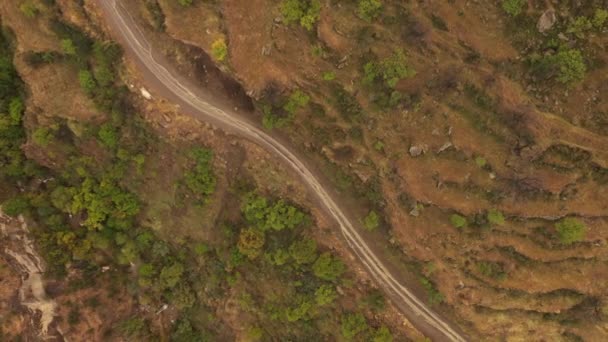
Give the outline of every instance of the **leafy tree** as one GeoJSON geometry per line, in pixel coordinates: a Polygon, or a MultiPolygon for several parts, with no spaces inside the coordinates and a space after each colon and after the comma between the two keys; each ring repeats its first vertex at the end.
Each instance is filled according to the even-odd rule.
{"type": "Polygon", "coordinates": [[[342,336],[348,340],[352,340],[358,335],[364,332],[369,329],[367,322],[364,316],[360,312],[355,314],[347,314],[342,317],[341,322],[341,330],[342,336]]]}
{"type": "Polygon", "coordinates": [[[298,305],[295,307],[286,309],[285,314],[288,322],[296,322],[296,321],[308,318],[309,313],[313,306],[311,302],[304,298],[300,298],[298,305]]]}
{"type": "Polygon", "coordinates": [[[78,76],[80,85],[83,89],[89,96],[93,94],[97,86],[94,78],[91,72],[87,70],[80,70],[78,76]]]}
{"type": "Polygon", "coordinates": [[[305,238],[294,242],[289,249],[290,256],[294,258],[295,262],[299,265],[308,264],[313,263],[317,258],[317,245],[315,241],[309,238],[305,238]]]}
{"type": "Polygon", "coordinates": [[[431,305],[439,304],[443,302],[445,298],[444,297],[437,289],[431,280],[425,277],[420,277],[420,282],[423,287],[426,291],[427,292],[428,300],[431,305]]]}
{"type": "Polygon", "coordinates": [[[245,217],[248,222],[255,225],[260,229],[264,231],[271,229],[278,231],[285,229],[285,228],[292,229],[303,223],[306,216],[298,209],[282,200],[277,201],[273,205],[269,204],[267,199],[252,193],[246,196],[241,209],[245,217]]]}
{"type": "Polygon", "coordinates": [[[167,266],[163,267],[160,273],[159,284],[161,288],[166,289],[170,289],[176,286],[181,279],[182,275],[184,271],[184,267],[181,263],[175,262],[171,266],[167,266]]]}
{"type": "Polygon", "coordinates": [[[289,113],[293,115],[298,109],[306,106],[310,102],[310,97],[300,90],[295,90],[289,97],[287,102],[283,108],[289,113]]]}
{"type": "Polygon", "coordinates": [[[211,150],[199,148],[195,148],[191,152],[189,157],[195,161],[194,169],[185,173],[184,181],[188,189],[200,197],[204,200],[215,191],[217,181],[212,169],[212,164],[213,154],[211,150]]]}
{"type": "Polygon", "coordinates": [[[54,137],[54,133],[47,127],[39,127],[33,132],[32,136],[32,140],[38,145],[44,147],[48,146],[51,141],[52,141],[54,137]]]}
{"type": "Polygon", "coordinates": [[[113,125],[109,123],[104,123],[100,128],[98,132],[98,136],[99,140],[104,146],[108,148],[113,149],[118,145],[118,141],[119,137],[117,131],[113,125]]]}
{"type": "Polygon", "coordinates": [[[495,209],[490,209],[487,213],[487,218],[488,222],[494,225],[498,225],[500,226],[504,225],[505,221],[503,214],[499,211],[495,209]]]}
{"type": "Polygon", "coordinates": [[[345,265],[338,259],[333,257],[329,252],[325,252],[319,256],[313,265],[313,271],[316,276],[321,279],[329,281],[336,281],[344,273],[345,269],[345,265]]]}
{"type": "Polygon", "coordinates": [[[286,264],[290,257],[291,256],[289,252],[284,249],[278,249],[273,252],[275,253],[271,253],[268,255],[268,259],[273,265],[280,266],[286,264]]]}
{"type": "Polygon", "coordinates": [[[577,37],[582,39],[585,35],[585,32],[590,30],[594,27],[590,19],[583,16],[579,16],[572,21],[569,25],[566,32],[573,34],[577,37]]]}
{"type": "Polygon", "coordinates": [[[608,10],[598,8],[598,9],[595,10],[594,15],[592,22],[593,26],[597,29],[601,29],[607,21],[608,19],[608,10]]]}
{"type": "Polygon", "coordinates": [[[320,0],[284,0],[281,5],[280,9],[284,20],[287,24],[298,22],[303,27],[310,31],[313,29],[319,18],[321,7],[320,0]]]}
{"type": "Polygon", "coordinates": [[[373,210],[372,209],[364,219],[363,222],[365,227],[368,231],[372,231],[378,228],[380,224],[380,219],[377,213],[373,210]]]}
{"type": "Polygon", "coordinates": [[[2,203],[2,211],[7,215],[14,217],[16,217],[24,213],[30,206],[28,201],[25,197],[21,196],[16,196],[2,203]]]}
{"type": "Polygon", "coordinates": [[[394,88],[400,80],[412,77],[416,74],[415,70],[408,65],[406,55],[402,49],[397,49],[392,55],[378,63],[379,62],[370,61],[364,65],[364,75],[363,80],[364,84],[370,84],[381,79],[388,88],[394,88]]]}
{"type": "Polygon", "coordinates": [[[582,55],[579,50],[571,49],[561,50],[554,56],[549,57],[552,64],[554,64],[558,71],[557,80],[562,83],[569,83],[583,80],[586,72],[586,66],[582,55]]]}
{"type": "Polygon", "coordinates": [[[357,13],[364,21],[370,22],[376,18],[381,12],[383,6],[381,0],[359,0],[357,13]]]}
{"type": "Polygon", "coordinates": [[[503,0],[502,3],[502,7],[505,12],[512,16],[516,16],[520,14],[522,12],[523,8],[527,2],[527,0],[503,0]]]}
{"type": "Polygon", "coordinates": [[[140,337],[147,335],[148,331],[148,324],[143,318],[133,317],[123,321],[119,325],[119,329],[122,334],[126,336],[131,338],[140,337]]]}
{"type": "Polygon", "coordinates": [[[384,297],[381,291],[373,289],[364,299],[364,304],[372,309],[372,310],[379,311],[383,310],[385,308],[386,302],[384,297]]]}
{"type": "Polygon", "coordinates": [[[391,342],[393,341],[393,337],[389,329],[385,326],[381,326],[381,327],[377,329],[374,333],[372,337],[372,342],[391,342]]]}
{"type": "Polygon", "coordinates": [[[23,114],[25,108],[24,107],[23,101],[21,97],[15,97],[10,100],[9,107],[9,115],[13,124],[18,126],[21,122],[23,114]]]}
{"type": "Polygon", "coordinates": [[[211,46],[211,51],[213,56],[216,60],[221,62],[225,60],[228,54],[228,48],[224,39],[221,38],[214,41],[211,46]]]}
{"type": "Polygon", "coordinates": [[[317,304],[317,305],[322,306],[328,305],[332,303],[337,297],[338,296],[334,286],[328,285],[321,285],[315,292],[315,300],[317,304]]]}
{"type": "Polygon", "coordinates": [[[458,214],[454,214],[450,216],[450,221],[452,225],[456,228],[462,228],[466,226],[467,225],[467,221],[466,218],[458,214]]]}
{"type": "Polygon", "coordinates": [[[77,50],[72,40],[68,38],[60,40],[61,46],[64,53],[70,56],[77,56],[77,50]]]}
{"type": "Polygon", "coordinates": [[[172,333],[171,334],[171,341],[178,342],[208,342],[212,340],[206,335],[202,332],[195,330],[189,320],[185,318],[181,318],[175,325],[172,333]]]}
{"type": "Polygon", "coordinates": [[[250,259],[254,259],[258,257],[265,242],[265,237],[264,232],[254,228],[249,228],[247,229],[242,229],[239,238],[237,245],[239,252],[246,256],[250,259]]]}
{"type": "Polygon", "coordinates": [[[583,240],[587,231],[587,227],[581,222],[577,219],[573,218],[565,218],[556,224],[555,226],[560,242],[564,244],[571,244],[583,240]]]}

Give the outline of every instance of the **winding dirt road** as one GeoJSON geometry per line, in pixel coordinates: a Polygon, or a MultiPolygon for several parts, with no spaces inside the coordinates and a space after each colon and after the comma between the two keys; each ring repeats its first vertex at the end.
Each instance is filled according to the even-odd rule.
{"type": "Polygon", "coordinates": [[[378,257],[358,232],[356,225],[348,217],[313,173],[293,152],[276,138],[265,132],[258,126],[228,107],[211,98],[192,82],[181,76],[174,70],[163,56],[155,51],[126,9],[117,0],[97,0],[103,12],[107,23],[115,36],[122,43],[128,56],[132,57],[147,85],[156,93],[179,105],[183,112],[210,123],[220,128],[254,142],[279,158],[297,173],[318,198],[319,202],[335,220],[348,244],[372,277],[404,315],[420,330],[427,336],[435,340],[465,341],[464,337],[453,327],[434,312],[421,300],[414,295],[410,290],[400,283],[389,269],[378,257]]]}

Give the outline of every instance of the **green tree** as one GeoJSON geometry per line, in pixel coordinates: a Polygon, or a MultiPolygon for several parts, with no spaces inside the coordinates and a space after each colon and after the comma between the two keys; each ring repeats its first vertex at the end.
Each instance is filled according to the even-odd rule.
{"type": "Polygon", "coordinates": [[[312,30],[319,18],[321,8],[321,4],[320,0],[285,0],[281,3],[280,10],[285,23],[289,24],[297,22],[303,27],[308,30],[312,30]]]}
{"type": "Polygon", "coordinates": [[[24,213],[29,207],[29,201],[25,197],[21,196],[16,196],[2,203],[2,211],[7,215],[14,217],[16,217],[24,213]]]}
{"type": "Polygon", "coordinates": [[[607,21],[608,19],[608,10],[598,8],[598,9],[595,10],[594,15],[592,22],[593,26],[597,29],[601,29],[607,21]]]}
{"type": "Polygon", "coordinates": [[[226,43],[224,39],[221,38],[214,41],[211,46],[211,51],[213,56],[216,60],[221,62],[225,60],[228,54],[228,48],[226,43]]]}
{"type": "Polygon", "coordinates": [[[502,226],[505,222],[505,218],[501,212],[495,209],[490,209],[487,213],[487,219],[490,224],[502,226]]]}
{"type": "Polygon", "coordinates": [[[309,104],[310,98],[309,96],[300,90],[295,90],[289,97],[287,103],[283,107],[283,109],[292,115],[300,108],[302,108],[309,104]]]}
{"type": "Polygon", "coordinates": [[[37,128],[36,128],[32,135],[32,140],[38,145],[44,147],[48,146],[51,141],[53,140],[54,136],[54,132],[50,129],[47,127],[39,127],[37,128]]]}
{"type": "Polygon", "coordinates": [[[117,131],[113,125],[109,123],[104,123],[100,128],[98,132],[98,136],[99,140],[104,146],[108,148],[113,149],[117,147],[118,143],[119,136],[117,131]]]}
{"type": "Polygon", "coordinates": [[[286,309],[285,314],[288,322],[296,322],[296,321],[308,318],[309,313],[313,306],[311,302],[304,298],[300,298],[298,305],[294,307],[286,309]]]}
{"type": "Polygon", "coordinates": [[[556,55],[549,57],[552,63],[557,69],[558,73],[557,80],[562,83],[570,83],[583,80],[586,72],[586,66],[582,55],[580,51],[575,49],[568,49],[564,50],[560,50],[556,55]]]}
{"type": "Polygon", "coordinates": [[[80,86],[81,86],[87,95],[91,96],[94,92],[97,86],[94,78],[91,72],[87,70],[80,70],[78,75],[79,79],[80,86]]]}
{"type": "Polygon", "coordinates": [[[190,153],[190,158],[194,160],[195,164],[193,169],[185,173],[184,182],[188,189],[204,200],[215,191],[217,180],[212,168],[212,164],[213,154],[211,150],[199,148],[195,148],[190,153]]]}
{"type": "Polygon", "coordinates": [[[364,70],[363,83],[370,85],[381,79],[388,88],[395,88],[397,84],[400,80],[412,77],[416,74],[415,70],[408,65],[406,55],[402,49],[397,49],[392,55],[378,63],[379,62],[370,61],[364,65],[364,70]]]}
{"type": "Polygon", "coordinates": [[[450,221],[452,225],[456,228],[462,228],[466,226],[467,225],[467,221],[466,218],[458,214],[454,214],[450,216],[450,221]]]}
{"type": "Polygon", "coordinates": [[[242,229],[240,233],[238,243],[237,245],[239,252],[251,259],[257,258],[260,254],[265,242],[265,237],[264,232],[254,228],[248,228],[246,229],[242,229]]]}
{"type": "Polygon", "coordinates": [[[366,320],[364,316],[360,313],[354,314],[347,314],[342,317],[341,322],[341,332],[343,337],[348,340],[352,340],[358,335],[368,330],[369,328],[366,320]]]}
{"type": "Polygon", "coordinates": [[[381,327],[377,329],[374,333],[372,337],[372,342],[391,342],[393,341],[393,337],[389,329],[385,326],[381,326],[381,327]]]}
{"type": "Polygon", "coordinates": [[[298,265],[309,264],[314,262],[317,258],[317,245],[315,241],[309,238],[305,238],[294,242],[289,249],[290,254],[298,265]]]}
{"type": "Polygon", "coordinates": [[[560,242],[567,245],[576,242],[583,240],[587,231],[587,227],[581,222],[577,219],[573,218],[566,218],[555,224],[555,226],[560,242]]]}
{"type": "Polygon", "coordinates": [[[332,256],[329,252],[325,252],[319,256],[313,265],[313,272],[318,278],[329,281],[336,281],[344,273],[345,269],[345,265],[338,259],[332,256]]]}
{"type": "Polygon", "coordinates": [[[371,210],[368,214],[363,220],[364,226],[368,231],[372,231],[378,228],[380,224],[380,219],[377,213],[373,210],[371,210]]]}
{"type": "Polygon", "coordinates": [[[503,0],[502,3],[502,7],[505,12],[512,16],[516,16],[520,14],[522,11],[524,7],[527,2],[527,0],[503,0]]]}
{"type": "Polygon", "coordinates": [[[170,289],[176,286],[180,281],[184,271],[184,267],[180,262],[176,262],[171,265],[163,267],[160,273],[159,284],[162,289],[170,289]]]}
{"type": "Polygon", "coordinates": [[[332,303],[337,297],[338,296],[334,286],[324,284],[319,287],[315,292],[315,300],[317,304],[317,305],[322,306],[328,305],[332,303]]]}
{"type": "Polygon", "coordinates": [[[364,21],[370,22],[380,15],[383,6],[381,0],[359,0],[357,13],[364,21]]]}

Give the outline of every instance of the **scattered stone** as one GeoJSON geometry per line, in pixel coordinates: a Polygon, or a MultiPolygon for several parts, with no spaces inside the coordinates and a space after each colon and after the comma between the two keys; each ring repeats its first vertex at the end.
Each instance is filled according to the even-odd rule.
{"type": "Polygon", "coordinates": [[[438,154],[444,151],[453,146],[451,142],[447,142],[441,146],[437,152],[437,154],[438,154]]]}
{"type": "Polygon", "coordinates": [[[435,136],[439,136],[440,134],[440,133],[439,129],[435,128],[432,132],[431,134],[435,136]]]}
{"type": "Polygon", "coordinates": [[[270,56],[271,52],[271,46],[269,45],[262,47],[262,55],[266,56],[270,56]]]}
{"type": "Polygon", "coordinates": [[[418,205],[414,205],[413,209],[409,212],[410,215],[414,217],[418,217],[420,215],[420,211],[418,205]]]}
{"type": "Polygon", "coordinates": [[[563,33],[559,33],[558,36],[558,38],[562,40],[567,41],[569,40],[567,36],[563,33]]]}
{"type": "Polygon", "coordinates": [[[490,173],[489,174],[489,178],[493,180],[496,178],[496,174],[492,172],[490,173]]]}
{"type": "Polygon", "coordinates": [[[141,94],[144,98],[148,100],[152,99],[152,95],[143,87],[141,87],[140,90],[141,94]]]}
{"type": "Polygon", "coordinates": [[[541,34],[551,29],[555,24],[557,20],[557,17],[554,9],[548,9],[541,15],[538,21],[537,26],[537,28],[541,34]]]}
{"type": "Polygon", "coordinates": [[[423,154],[425,151],[422,145],[414,145],[409,148],[409,154],[413,157],[417,157],[423,154]]]}

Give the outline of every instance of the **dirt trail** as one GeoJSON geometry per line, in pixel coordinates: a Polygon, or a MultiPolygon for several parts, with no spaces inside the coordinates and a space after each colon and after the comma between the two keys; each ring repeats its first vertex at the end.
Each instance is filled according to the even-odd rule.
{"type": "Polygon", "coordinates": [[[22,216],[17,219],[6,216],[0,209],[0,232],[2,239],[3,248],[2,252],[20,275],[22,280],[22,284],[19,293],[19,299],[22,305],[29,309],[33,317],[39,317],[39,336],[43,338],[48,337],[49,326],[53,321],[56,314],[56,302],[46,297],[43,277],[44,269],[44,264],[41,258],[36,251],[32,241],[29,237],[29,232],[25,221],[22,216]]]}
{"type": "Polygon", "coordinates": [[[225,130],[245,138],[259,145],[280,159],[300,177],[316,196],[319,202],[338,224],[341,232],[348,245],[372,277],[404,315],[420,330],[434,340],[466,341],[465,337],[453,326],[431,309],[397,278],[385,263],[359,233],[358,222],[349,217],[331,194],[329,189],[321,183],[321,179],[293,151],[279,140],[219,101],[200,89],[190,81],[176,73],[163,56],[157,53],[124,7],[114,0],[104,1],[96,2],[103,11],[107,24],[111,26],[113,32],[122,43],[127,53],[138,66],[143,78],[155,93],[179,105],[182,111],[225,130]]]}

